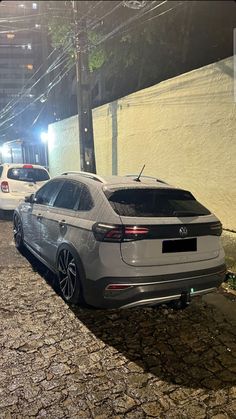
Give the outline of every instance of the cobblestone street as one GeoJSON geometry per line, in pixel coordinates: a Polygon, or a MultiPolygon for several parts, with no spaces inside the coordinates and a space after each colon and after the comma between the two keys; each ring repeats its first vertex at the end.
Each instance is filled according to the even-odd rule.
{"type": "MultiPolygon", "coordinates": [[[[142,308],[104,311],[68,306],[53,289],[53,276],[32,257],[28,260],[17,252],[13,243],[11,222],[1,220],[0,225],[0,313],[1,317],[0,328],[0,418],[79,418],[83,419],[132,418],[200,419],[207,418],[217,419],[236,418],[236,324],[232,316],[228,317],[217,307],[197,298],[185,311],[175,311],[164,306],[160,308],[142,308]]],[[[235,303],[220,295],[230,307],[235,307],[235,303]]]]}

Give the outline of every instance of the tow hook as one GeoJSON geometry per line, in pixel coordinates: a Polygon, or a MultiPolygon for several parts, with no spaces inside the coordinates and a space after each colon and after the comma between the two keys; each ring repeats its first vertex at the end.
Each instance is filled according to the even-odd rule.
{"type": "Polygon", "coordinates": [[[181,294],[180,298],[178,300],[174,300],[170,303],[173,308],[177,310],[180,310],[185,308],[189,305],[191,300],[190,293],[186,291],[183,291],[181,294]]]}

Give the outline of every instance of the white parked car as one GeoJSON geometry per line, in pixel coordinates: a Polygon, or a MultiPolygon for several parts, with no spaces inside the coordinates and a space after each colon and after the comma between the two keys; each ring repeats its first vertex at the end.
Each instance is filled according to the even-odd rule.
{"type": "Polygon", "coordinates": [[[58,283],[63,297],[67,302],[75,304],[84,301],[90,305],[101,308],[113,308],[152,305],[174,300],[183,306],[187,305],[192,297],[213,291],[223,282],[226,270],[224,252],[220,238],[222,226],[219,220],[188,191],[174,187],[154,178],[149,179],[144,176],[123,177],[119,176],[101,177],[91,173],[75,172],[68,172],[49,181],[33,195],[27,197],[14,212],[13,219],[16,248],[23,249],[25,245],[36,257],[58,275],[58,283]]]}
{"type": "Polygon", "coordinates": [[[49,173],[47,171],[43,166],[27,164],[13,164],[15,163],[7,164],[5,163],[0,165],[0,210],[14,210],[18,205],[21,200],[24,200],[25,196],[29,195],[36,192],[44,183],[50,179],[49,173]]]}

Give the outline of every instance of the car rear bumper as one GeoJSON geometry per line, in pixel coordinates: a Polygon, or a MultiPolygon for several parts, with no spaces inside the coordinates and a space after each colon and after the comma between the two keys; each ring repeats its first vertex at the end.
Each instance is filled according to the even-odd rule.
{"type": "Polygon", "coordinates": [[[191,296],[199,295],[213,291],[222,283],[225,277],[226,269],[226,265],[221,265],[214,268],[196,271],[147,277],[132,277],[127,278],[115,277],[105,277],[95,281],[87,279],[84,285],[84,297],[87,303],[96,307],[103,308],[120,308],[131,307],[143,305],[154,305],[165,302],[180,299],[183,294],[187,294],[191,296]],[[126,285],[130,285],[130,287],[123,290],[110,290],[106,288],[111,284],[126,285]]]}
{"type": "MultiPolygon", "coordinates": [[[[24,198],[24,197],[21,196],[19,197],[8,196],[5,198],[6,197],[2,198],[0,196],[0,209],[5,210],[14,210],[24,198]]],[[[6,195],[8,195],[7,193],[6,195]]]]}

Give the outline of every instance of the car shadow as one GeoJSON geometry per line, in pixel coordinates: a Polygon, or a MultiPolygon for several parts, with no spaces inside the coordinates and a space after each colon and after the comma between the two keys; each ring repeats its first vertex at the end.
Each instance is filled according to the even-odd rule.
{"type": "Polygon", "coordinates": [[[236,385],[236,376],[232,371],[236,371],[235,344],[235,337],[232,333],[231,326],[226,323],[222,325],[217,323],[215,310],[211,306],[205,305],[199,300],[184,310],[174,310],[167,306],[161,306],[154,308],[143,308],[116,310],[94,310],[82,309],[75,306],[71,308],[78,319],[98,338],[108,345],[113,347],[131,361],[136,363],[145,371],[153,374],[162,380],[188,387],[197,388],[219,389],[236,385]]]}
{"type": "Polygon", "coordinates": [[[13,219],[13,212],[15,211],[0,210],[0,221],[12,221],[13,219]]]}
{"type": "Polygon", "coordinates": [[[56,275],[45,265],[41,262],[25,247],[18,252],[29,262],[31,266],[33,271],[38,273],[55,291],[56,293],[60,295],[60,292],[56,275]]]}
{"type": "MultiPolygon", "coordinates": [[[[235,333],[232,326],[222,318],[220,313],[214,308],[201,302],[200,298],[194,300],[186,310],[176,310],[167,305],[157,307],[105,310],[95,309],[87,307],[69,306],[74,315],[92,332],[95,337],[114,348],[127,359],[141,367],[144,372],[150,373],[163,381],[191,388],[205,388],[213,390],[227,388],[236,385],[236,372],[235,343],[235,333]]],[[[37,273],[39,273],[54,290],[59,293],[56,276],[32,255],[29,251],[25,250],[24,255],[37,273]]],[[[81,338],[78,331],[78,339],[81,338]]]]}

